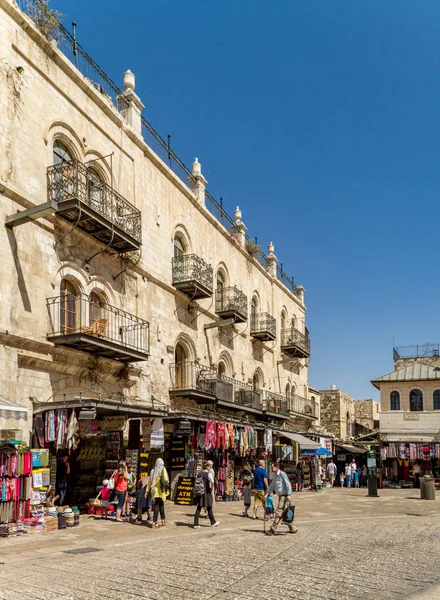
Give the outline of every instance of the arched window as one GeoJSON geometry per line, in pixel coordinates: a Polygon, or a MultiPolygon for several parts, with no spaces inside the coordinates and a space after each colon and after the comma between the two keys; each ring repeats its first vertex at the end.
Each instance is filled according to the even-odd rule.
{"type": "Polygon", "coordinates": [[[182,237],[180,235],[176,235],[174,238],[174,257],[177,258],[182,257],[185,253],[186,248],[182,237]]]}
{"type": "Polygon", "coordinates": [[[91,328],[94,323],[102,318],[103,314],[103,305],[104,303],[100,296],[95,292],[92,292],[89,297],[89,324],[91,328]]]}
{"type": "Polygon", "coordinates": [[[56,165],[60,164],[60,163],[72,161],[73,157],[70,151],[64,143],[59,140],[55,140],[53,147],[53,164],[56,165]]]}
{"type": "Polygon", "coordinates": [[[410,391],[410,411],[423,411],[423,395],[421,391],[417,389],[415,389],[410,391]]]}
{"type": "Polygon", "coordinates": [[[226,366],[224,362],[223,361],[219,361],[218,365],[217,370],[219,376],[225,376],[226,374],[226,366]]]}
{"type": "Polygon", "coordinates": [[[88,202],[91,207],[99,212],[102,212],[104,208],[104,203],[105,185],[101,177],[98,172],[91,168],[87,168],[87,173],[88,202]]]}
{"type": "Polygon", "coordinates": [[[187,359],[187,353],[185,349],[182,344],[178,343],[175,348],[175,387],[178,389],[185,389],[188,377],[187,368],[188,370],[187,359]]]}
{"type": "Polygon", "coordinates": [[[251,328],[255,326],[256,326],[256,322],[258,310],[258,299],[256,295],[255,294],[252,298],[251,303],[251,328]]]}
{"type": "Polygon", "coordinates": [[[225,304],[224,299],[224,294],[225,280],[223,275],[221,271],[217,271],[216,286],[216,288],[217,296],[216,296],[218,309],[223,309],[225,304]]]}
{"type": "Polygon", "coordinates": [[[433,409],[436,410],[440,410],[440,390],[435,390],[433,396],[433,409]]]}
{"type": "Polygon", "coordinates": [[[260,389],[261,385],[260,376],[258,372],[255,372],[253,376],[253,381],[252,383],[254,392],[255,391],[259,389],[260,389]]]}
{"type": "Polygon", "coordinates": [[[73,284],[73,283],[66,279],[61,280],[60,293],[60,332],[66,334],[75,332],[77,325],[77,305],[78,301],[77,290],[73,284]]]}
{"type": "Polygon", "coordinates": [[[313,416],[317,417],[316,410],[316,400],[314,396],[311,396],[311,404],[312,412],[313,416]]]}
{"type": "Polygon", "coordinates": [[[297,320],[295,316],[293,316],[291,320],[291,324],[292,328],[297,329],[297,320]]]}
{"type": "Polygon", "coordinates": [[[351,430],[350,415],[348,411],[346,413],[346,433],[347,437],[351,437],[351,430]]]}
{"type": "Polygon", "coordinates": [[[394,391],[390,393],[390,410],[400,410],[400,396],[399,392],[395,391],[394,391]]]}
{"type": "Polygon", "coordinates": [[[290,383],[288,383],[286,384],[285,393],[286,398],[288,401],[290,405],[291,388],[290,383]]]}
{"type": "Polygon", "coordinates": [[[281,313],[280,323],[281,331],[283,331],[286,327],[286,313],[283,309],[281,313]]]}

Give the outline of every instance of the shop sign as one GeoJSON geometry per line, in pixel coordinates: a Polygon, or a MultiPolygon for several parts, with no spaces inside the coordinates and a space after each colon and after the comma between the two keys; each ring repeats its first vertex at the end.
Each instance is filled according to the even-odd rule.
{"type": "Polygon", "coordinates": [[[337,457],[337,461],[345,462],[346,460],[346,455],[344,454],[338,454],[337,457]]]}
{"type": "Polygon", "coordinates": [[[183,470],[185,467],[185,460],[186,456],[185,443],[182,438],[175,438],[171,440],[170,452],[171,466],[171,470],[183,470]]]}
{"type": "Polygon", "coordinates": [[[181,421],[176,425],[175,434],[177,436],[187,436],[192,435],[192,425],[190,421],[181,421]]]}
{"type": "Polygon", "coordinates": [[[14,429],[3,429],[1,430],[0,431],[0,440],[4,441],[17,440],[22,440],[23,435],[22,430],[14,429]]]}
{"type": "Polygon", "coordinates": [[[126,416],[122,415],[115,416],[105,416],[103,422],[103,431],[120,431],[124,429],[126,416]]]}
{"type": "Polygon", "coordinates": [[[177,484],[175,488],[175,504],[180,505],[184,505],[189,506],[193,504],[193,487],[194,489],[195,478],[189,477],[179,477],[177,484]]]}
{"type": "Polygon", "coordinates": [[[376,467],[376,458],[374,457],[367,457],[367,466],[368,468],[372,468],[376,467]]]}
{"type": "Polygon", "coordinates": [[[403,417],[404,421],[419,421],[419,414],[415,413],[411,414],[412,413],[404,413],[403,417]]]}
{"type": "Polygon", "coordinates": [[[139,453],[139,477],[142,478],[148,476],[153,468],[156,460],[160,455],[160,451],[142,451],[142,449],[139,453]]]}

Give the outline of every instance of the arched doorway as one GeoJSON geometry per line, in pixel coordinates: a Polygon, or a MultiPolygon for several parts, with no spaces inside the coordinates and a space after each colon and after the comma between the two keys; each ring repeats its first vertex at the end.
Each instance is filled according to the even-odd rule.
{"type": "Polygon", "coordinates": [[[78,291],[72,282],[66,279],[61,280],[60,293],[60,332],[66,334],[73,333],[77,328],[77,315],[78,291]]]}

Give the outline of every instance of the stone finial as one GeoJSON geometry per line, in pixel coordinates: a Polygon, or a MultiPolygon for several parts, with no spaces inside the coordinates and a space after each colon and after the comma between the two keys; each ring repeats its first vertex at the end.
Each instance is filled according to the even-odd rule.
{"type": "Polygon", "coordinates": [[[204,177],[201,171],[201,164],[196,156],[192,165],[192,176],[187,178],[188,183],[191,190],[197,198],[198,202],[203,205],[205,205],[205,192],[207,181],[204,177]]]}
{"type": "Polygon", "coordinates": [[[238,205],[234,212],[235,223],[231,229],[231,233],[243,248],[246,246],[246,232],[247,228],[242,221],[242,213],[238,205]]]}
{"type": "Polygon", "coordinates": [[[239,207],[240,206],[237,206],[234,212],[234,217],[237,224],[238,224],[242,222],[242,213],[239,207]]]}
{"type": "Polygon", "coordinates": [[[299,285],[297,286],[296,287],[296,294],[299,300],[304,304],[304,295],[305,289],[303,286],[299,285]]]}
{"type": "Polygon", "coordinates": [[[124,86],[125,90],[126,90],[130,89],[134,91],[135,89],[135,76],[129,69],[123,74],[124,82],[124,86]]]}
{"type": "Polygon", "coordinates": [[[278,260],[274,253],[274,245],[271,241],[268,246],[268,254],[266,257],[267,266],[266,267],[267,272],[273,277],[276,278],[277,274],[277,264],[278,260]]]}

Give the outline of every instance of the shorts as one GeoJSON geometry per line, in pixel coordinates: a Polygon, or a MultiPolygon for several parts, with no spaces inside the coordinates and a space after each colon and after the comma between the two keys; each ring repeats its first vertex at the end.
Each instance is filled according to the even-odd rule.
{"type": "Polygon", "coordinates": [[[274,514],[275,513],[274,508],[266,508],[266,515],[270,515],[269,516],[274,514]]]}
{"type": "Polygon", "coordinates": [[[117,509],[120,510],[122,509],[125,501],[126,495],[126,491],[123,491],[115,490],[115,494],[118,500],[117,509]]]}
{"type": "Polygon", "coordinates": [[[263,490],[254,490],[254,506],[257,507],[260,505],[264,507],[265,507],[266,502],[265,501],[265,491],[263,490]]]}
{"type": "Polygon", "coordinates": [[[246,509],[249,509],[251,505],[250,504],[246,504],[246,502],[244,505],[246,509]]]}

